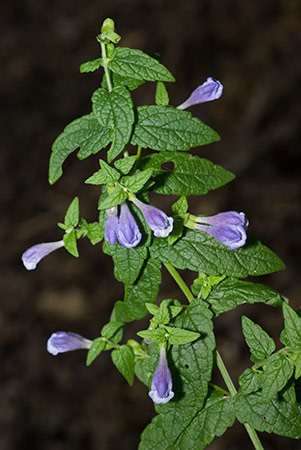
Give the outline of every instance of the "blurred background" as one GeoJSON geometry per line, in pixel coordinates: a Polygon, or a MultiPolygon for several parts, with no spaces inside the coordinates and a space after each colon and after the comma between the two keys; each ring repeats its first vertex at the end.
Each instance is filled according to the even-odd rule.
{"type": "MultiPolygon", "coordinates": [[[[122,285],[112,277],[112,264],[99,245],[93,247],[85,240],[79,243],[80,259],[74,258],[63,250],[55,252],[40,263],[36,271],[27,272],[19,259],[23,251],[36,243],[59,240],[62,234],[55,224],[62,219],[68,205],[75,195],[79,195],[82,215],[89,221],[97,220],[98,187],[83,185],[83,181],[97,169],[99,154],[80,163],[73,154],[64,165],[64,176],[51,188],[47,182],[48,161],[52,142],[70,121],[91,111],[90,96],[99,86],[101,74],[79,74],[79,63],[99,57],[99,47],[95,38],[105,17],[112,17],[122,38],[121,45],[159,53],[162,61],[176,77],[177,82],[168,86],[172,105],[182,104],[194,88],[211,75],[224,83],[224,93],[221,100],[193,107],[192,112],[219,132],[222,142],[198,149],[196,153],[234,172],[238,178],[231,184],[204,197],[190,198],[191,212],[210,214],[228,210],[244,211],[250,222],[250,232],[275,251],[286,262],[287,270],[259,280],[290,298],[293,308],[300,306],[301,287],[300,274],[300,174],[300,102],[298,96],[301,77],[300,50],[300,3],[296,0],[272,0],[245,2],[237,0],[128,0],[90,1],[66,0],[15,0],[3,4],[0,19],[3,62],[1,69],[1,124],[2,132],[0,157],[1,203],[0,235],[1,285],[0,334],[1,356],[0,392],[0,450],[132,450],[137,448],[140,433],[155,414],[145,386],[137,380],[131,389],[110,362],[110,354],[104,354],[87,370],[83,351],[53,357],[46,352],[46,340],[53,331],[70,330],[93,339],[108,320],[114,300],[122,299],[122,285]]],[[[248,351],[242,337],[240,321],[243,313],[258,322],[279,342],[278,336],[283,325],[280,311],[260,305],[245,305],[216,319],[217,343],[234,380],[250,363],[248,351]]],[[[207,447],[212,450],[252,448],[244,428],[238,424],[207,447]]],[[[263,433],[261,437],[265,450],[300,449],[300,442],[263,433]]],[[[153,104],[155,84],[147,83],[134,93],[136,104],[153,104]]],[[[165,272],[159,297],[182,297],[165,272]]],[[[131,337],[147,323],[142,321],[126,327],[126,337],[131,337]]],[[[156,195],[153,202],[170,212],[170,200],[156,195]]]]}

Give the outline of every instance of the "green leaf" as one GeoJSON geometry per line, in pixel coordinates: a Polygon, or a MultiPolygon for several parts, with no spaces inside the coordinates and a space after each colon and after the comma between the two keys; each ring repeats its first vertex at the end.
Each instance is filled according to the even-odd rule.
{"type": "Polygon", "coordinates": [[[220,283],[225,277],[224,275],[220,276],[207,276],[207,275],[203,273],[199,273],[199,275],[194,281],[191,287],[192,292],[197,296],[206,300],[209,295],[211,291],[212,287],[220,283]]]}
{"type": "Polygon", "coordinates": [[[171,73],[161,64],[155,59],[146,54],[140,50],[123,47],[116,48],[108,65],[110,70],[122,76],[147,81],[175,81],[171,73]]]}
{"type": "Polygon", "coordinates": [[[125,175],[128,174],[133,167],[135,163],[137,160],[137,156],[135,155],[133,156],[129,156],[115,161],[114,164],[116,168],[117,169],[123,174],[125,175]]]}
{"type": "Polygon", "coordinates": [[[168,244],[170,246],[174,244],[182,235],[184,230],[184,226],[183,219],[180,217],[174,217],[173,228],[170,234],[169,234],[167,238],[168,244]]]}
{"type": "MultiPolygon", "coordinates": [[[[177,346],[172,346],[171,355],[167,355],[173,383],[174,399],[164,405],[156,405],[155,409],[159,413],[146,428],[142,434],[139,450],[187,450],[180,444],[182,435],[193,420],[202,410],[208,391],[208,382],[210,381],[213,362],[213,352],[215,345],[211,313],[202,300],[195,299],[175,321],[175,326],[187,330],[202,333],[201,338],[189,344],[177,346]]],[[[151,370],[153,375],[158,362],[152,353],[153,344],[148,346],[151,358],[145,358],[140,362],[139,373],[150,383],[152,378],[149,374],[151,370]],[[145,371],[141,368],[145,363],[145,371]]]]}
{"type": "Polygon", "coordinates": [[[194,341],[200,337],[200,333],[196,332],[190,331],[180,328],[165,326],[166,330],[168,331],[169,337],[169,343],[174,345],[178,345],[187,344],[193,341],[194,341]]]}
{"type": "Polygon", "coordinates": [[[119,180],[120,176],[119,172],[113,168],[104,161],[100,160],[99,162],[101,167],[101,169],[96,172],[86,180],[85,179],[85,183],[89,184],[98,185],[109,183],[114,183],[114,182],[119,180]]]}
{"type": "Polygon", "coordinates": [[[169,96],[166,88],[163,82],[159,81],[156,86],[155,101],[157,105],[167,106],[169,103],[169,96]]]}
{"type": "MultiPolygon", "coordinates": [[[[283,343],[295,349],[301,349],[301,319],[298,315],[290,306],[283,302],[283,307],[284,325],[285,339],[280,339],[283,343]]],[[[281,334],[281,338],[284,336],[281,334]]]]}
{"type": "Polygon", "coordinates": [[[121,204],[127,199],[127,195],[125,191],[119,186],[115,186],[117,187],[114,187],[110,195],[103,199],[101,197],[101,199],[98,205],[98,209],[103,210],[108,209],[121,204]]]}
{"type": "Polygon", "coordinates": [[[129,141],[132,130],[132,126],[134,122],[134,118],[133,105],[130,93],[124,86],[118,86],[109,92],[101,88],[95,91],[92,97],[93,111],[97,119],[102,126],[110,129],[112,133],[112,145],[108,153],[108,161],[110,162],[122,152],[125,146],[129,141]]]}
{"type": "Polygon", "coordinates": [[[168,306],[169,302],[164,300],[161,303],[159,308],[157,312],[155,313],[154,318],[154,322],[156,322],[158,324],[168,324],[170,321],[170,314],[168,306]]]}
{"type": "Polygon", "coordinates": [[[126,76],[122,76],[116,73],[112,73],[113,77],[112,78],[114,87],[119,86],[124,86],[128,88],[130,90],[134,90],[146,82],[143,80],[137,79],[126,76]]]}
{"type": "Polygon", "coordinates": [[[134,381],[134,354],[131,348],[126,345],[122,345],[117,349],[113,350],[111,354],[112,360],[114,364],[130,385],[132,385],[134,381]]]}
{"type": "Polygon", "coordinates": [[[202,450],[213,440],[215,436],[219,437],[223,435],[227,428],[231,427],[234,423],[235,417],[234,409],[232,405],[232,400],[229,398],[219,398],[211,399],[209,398],[203,410],[199,412],[186,429],[181,436],[174,449],[189,450],[202,450]]]}
{"type": "Polygon", "coordinates": [[[102,228],[99,223],[100,222],[94,222],[86,225],[87,232],[87,236],[90,240],[93,245],[97,244],[98,243],[102,240],[104,236],[104,232],[102,228]]]}
{"type": "Polygon", "coordinates": [[[301,439],[301,428],[300,424],[301,408],[300,404],[291,405],[290,403],[276,399],[274,399],[267,403],[263,401],[262,394],[258,392],[248,395],[238,395],[233,398],[234,402],[237,419],[242,423],[247,423],[259,431],[265,431],[269,433],[274,433],[279,435],[297,439],[301,439]]]}
{"type": "Polygon", "coordinates": [[[258,372],[248,368],[240,375],[239,379],[239,383],[242,389],[243,394],[247,394],[258,391],[262,386],[263,377],[263,373],[262,372],[258,372]]]}
{"type": "Polygon", "coordinates": [[[69,206],[66,213],[65,217],[64,222],[67,228],[73,227],[77,227],[79,223],[79,201],[78,197],[75,197],[69,206]]]}
{"type": "MultiPolygon", "coordinates": [[[[281,295],[275,291],[261,284],[238,280],[233,278],[227,278],[212,289],[209,296],[206,300],[211,306],[211,310],[214,312],[216,317],[221,313],[235,309],[239,304],[249,303],[251,304],[260,302],[270,306],[278,307],[282,305],[283,301],[281,295]]],[[[196,286],[194,283],[192,290],[195,295],[198,295],[200,285],[196,286]]]]}
{"type": "Polygon", "coordinates": [[[114,245],[110,245],[108,242],[104,241],[103,248],[103,252],[113,257],[114,265],[114,275],[117,280],[122,282],[127,285],[133,285],[135,282],[140,272],[144,262],[147,256],[147,250],[144,246],[140,246],[133,248],[126,248],[118,243],[114,245]]]}
{"type": "Polygon", "coordinates": [[[141,106],[137,108],[137,114],[138,120],[135,126],[133,135],[131,141],[132,145],[139,145],[144,148],[149,148],[160,151],[183,151],[191,149],[189,148],[205,145],[220,140],[219,135],[213,130],[198,119],[194,117],[188,112],[175,109],[170,106],[141,106]]]}
{"type": "Polygon", "coordinates": [[[175,214],[180,215],[185,215],[187,212],[188,208],[188,204],[186,196],[182,195],[172,206],[172,209],[175,214]]]}
{"type": "Polygon", "coordinates": [[[149,258],[146,262],[140,275],[134,284],[125,286],[125,294],[124,301],[116,302],[114,306],[114,312],[117,320],[120,320],[124,322],[128,322],[142,318],[146,315],[147,311],[146,303],[153,302],[156,300],[161,282],[161,265],[160,261],[149,258]]]}
{"type": "Polygon", "coordinates": [[[53,143],[52,147],[52,151],[49,164],[49,183],[53,184],[62,176],[62,165],[66,158],[75,150],[79,147],[81,148],[77,155],[79,159],[84,159],[92,154],[96,154],[100,150],[108,145],[111,139],[112,134],[112,130],[106,127],[100,125],[98,121],[92,113],[75,120],[69,124],[53,143]]]}
{"type": "Polygon", "coordinates": [[[103,350],[105,349],[106,345],[105,340],[104,342],[103,338],[99,337],[100,338],[97,338],[93,341],[91,346],[87,354],[86,365],[89,366],[92,364],[92,363],[103,350]]]}
{"type": "Polygon", "coordinates": [[[150,168],[142,171],[138,170],[137,170],[134,175],[128,176],[123,177],[121,180],[121,184],[125,187],[131,192],[135,193],[141,190],[145,185],[148,181],[152,175],[153,170],[154,169],[150,168]]]}
{"type": "MultiPolygon", "coordinates": [[[[145,168],[154,168],[153,176],[155,183],[152,189],[156,192],[162,194],[166,194],[183,195],[187,196],[192,195],[203,195],[228,183],[234,179],[234,175],[230,172],[218,165],[213,164],[209,160],[188,154],[173,153],[165,152],[160,152],[158,155],[154,153],[143,158],[140,163],[140,167],[145,168]],[[172,162],[174,166],[173,169],[164,170],[164,163],[172,162]]],[[[177,214],[183,214],[184,209],[177,214]]]]}
{"type": "Polygon", "coordinates": [[[154,315],[159,311],[159,307],[157,305],[150,303],[145,303],[145,305],[147,309],[147,310],[150,314],[154,315]]]}
{"type": "Polygon", "coordinates": [[[164,329],[160,328],[157,328],[153,330],[152,329],[144,330],[137,332],[137,335],[142,338],[145,339],[146,339],[156,344],[158,344],[166,342],[166,332],[164,329]]]}
{"type": "Polygon", "coordinates": [[[102,39],[106,39],[110,41],[115,44],[116,44],[120,41],[121,37],[115,32],[115,25],[113,20],[109,18],[107,18],[103,23],[101,30],[101,37],[102,39]]]}
{"type": "Polygon", "coordinates": [[[295,361],[295,367],[296,365],[295,372],[295,379],[297,380],[301,375],[301,355],[300,353],[295,361]]]}
{"type": "Polygon", "coordinates": [[[73,230],[68,233],[66,233],[63,237],[64,245],[66,250],[71,254],[76,257],[80,256],[79,255],[77,247],[77,243],[76,232],[77,231],[73,230]]]}
{"type": "Polygon", "coordinates": [[[269,402],[286,384],[289,379],[292,375],[294,370],[294,364],[292,360],[285,355],[281,353],[276,353],[268,359],[266,367],[263,378],[262,395],[263,401],[269,402]]]}
{"type": "MultiPolygon", "coordinates": [[[[123,323],[122,322],[112,321],[103,326],[103,327],[101,331],[101,335],[106,338],[106,339],[111,340],[113,336],[117,333],[123,325],[123,323]]],[[[119,342],[114,342],[117,343],[119,342]]]]}
{"type": "Polygon", "coordinates": [[[102,59],[100,58],[98,58],[93,60],[85,62],[80,65],[80,71],[81,73],[92,72],[96,71],[102,64],[102,59]]]}
{"type": "Polygon", "coordinates": [[[252,320],[245,316],[242,316],[242,326],[243,332],[246,342],[250,349],[251,353],[251,360],[254,362],[259,362],[263,360],[271,354],[275,349],[275,344],[273,340],[259,325],[254,323],[252,320]]]}
{"type": "Polygon", "coordinates": [[[249,238],[247,244],[241,248],[233,250],[217,241],[217,240],[207,233],[193,230],[188,230],[173,246],[169,246],[166,239],[155,238],[151,250],[151,254],[153,258],[158,258],[165,263],[169,262],[175,267],[179,269],[189,269],[193,271],[206,273],[210,275],[215,275],[222,274],[237,277],[245,277],[249,275],[259,276],[264,274],[271,273],[284,268],[283,262],[269,249],[256,240],[249,238]]]}

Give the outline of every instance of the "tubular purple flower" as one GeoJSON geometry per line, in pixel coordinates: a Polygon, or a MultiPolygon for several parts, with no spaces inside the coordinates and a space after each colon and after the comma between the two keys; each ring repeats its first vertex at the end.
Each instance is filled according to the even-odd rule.
{"type": "Polygon", "coordinates": [[[223,90],[223,85],[217,80],[209,76],[206,81],[201,85],[197,87],[186,101],[177,107],[177,109],[183,110],[193,105],[211,101],[220,98],[222,94],[223,90]]]}
{"type": "Polygon", "coordinates": [[[159,364],[156,370],[152,381],[151,390],[149,394],[154,403],[161,404],[165,404],[174,397],[174,393],[172,390],[172,381],[170,372],[167,365],[166,354],[165,348],[160,348],[160,359],[159,364]]]}
{"type": "Polygon", "coordinates": [[[47,243],[43,243],[35,245],[26,250],[22,255],[22,260],[24,265],[27,270],[34,270],[39,262],[46,256],[52,252],[64,246],[63,240],[54,242],[47,243]]]}
{"type": "Polygon", "coordinates": [[[118,236],[118,241],[123,247],[129,248],[136,247],[139,243],[141,241],[142,235],[135,220],[126,203],[124,202],[121,206],[120,214],[118,224],[118,231],[117,238],[118,236]]]}
{"type": "Polygon", "coordinates": [[[145,204],[136,198],[132,200],[138,208],[139,207],[143,214],[145,219],[149,226],[153,230],[155,237],[165,237],[169,235],[173,228],[173,218],[167,216],[164,212],[157,208],[150,205],[145,204]]]}
{"type": "Polygon", "coordinates": [[[236,249],[245,245],[247,237],[246,232],[248,225],[248,221],[243,212],[228,211],[210,217],[197,217],[194,228],[209,233],[220,242],[232,249],[236,249]]]}
{"type": "Polygon", "coordinates": [[[113,207],[106,210],[107,216],[108,216],[106,222],[105,230],[105,234],[104,236],[106,241],[108,241],[111,245],[115,244],[117,240],[118,226],[118,222],[117,207],[113,207]]]}
{"type": "Polygon", "coordinates": [[[80,349],[88,349],[91,347],[92,341],[83,337],[77,333],[69,332],[60,331],[53,333],[50,337],[47,342],[47,351],[56,357],[57,354],[80,349]]]}

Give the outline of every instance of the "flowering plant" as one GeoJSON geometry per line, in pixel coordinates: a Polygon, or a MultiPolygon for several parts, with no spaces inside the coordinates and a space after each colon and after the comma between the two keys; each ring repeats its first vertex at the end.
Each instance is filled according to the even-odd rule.
{"type": "Polygon", "coordinates": [[[188,153],[191,148],[206,145],[221,139],[216,132],[185,109],[197,104],[221,98],[223,85],[211,77],[193,91],[187,100],[177,107],[170,106],[165,82],[175,82],[173,75],[157,60],[139,50],[116,46],[120,39],[111,19],[106,19],[97,38],[101,48],[101,57],[80,65],[83,73],[104,69],[102,84],[92,95],[92,112],[72,121],[53,143],[49,167],[49,181],[52,185],[61,177],[63,162],[75,150],[80,161],[102,150],[100,169],[86,179],[86,183],[100,187],[99,220],[89,223],[80,216],[78,196],[69,205],[63,223],[58,224],[65,233],[60,241],[35,245],[23,253],[22,258],[26,269],[33,270],[46,255],[62,247],[78,258],[77,240],[86,237],[94,244],[102,242],[103,251],[113,258],[115,279],[125,284],[124,299],[114,303],[109,323],[103,326],[99,336],[89,339],[72,332],[55,331],[48,340],[47,349],[52,355],[78,349],[86,349],[88,366],[104,351],[111,351],[112,361],[131,386],[135,375],[148,387],[150,397],[158,414],[142,433],[140,449],[202,449],[217,436],[221,436],[236,419],[244,425],[256,449],[263,448],[255,430],[271,432],[293,438],[301,437],[299,394],[301,369],[301,318],[288,304],[288,300],[264,285],[240,280],[248,276],[263,275],[283,269],[284,265],[276,255],[257,240],[247,235],[248,221],[243,212],[227,211],[211,216],[189,214],[188,196],[205,194],[233,180],[234,175],[220,166],[188,153]],[[245,302],[250,303],[261,302],[274,307],[283,307],[284,329],[280,337],[283,347],[276,351],[275,343],[263,329],[246,316],[242,317],[242,330],[251,354],[252,367],[245,369],[239,378],[239,390],[235,387],[216,347],[213,325],[213,319],[245,302]],[[161,267],[165,267],[187,299],[185,303],[169,298],[156,303],[160,285],[161,267]],[[156,83],[155,105],[134,107],[130,92],[147,81],[156,83]],[[148,328],[137,333],[140,339],[122,343],[124,325],[151,315],[148,328]],[[179,197],[168,213],[152,205],[148,198],[151,192],[179,197]],[[214,364],[218,368],[225,382],[223,387],[211,383],[214,364]],[[196,274],[190,287],[176,269],[188,269],[196,274]],[[163,163],[172,163],[173,169],[166,171],[163,163]],[[143,156],[142,149],[150,150],[143,156]]]}

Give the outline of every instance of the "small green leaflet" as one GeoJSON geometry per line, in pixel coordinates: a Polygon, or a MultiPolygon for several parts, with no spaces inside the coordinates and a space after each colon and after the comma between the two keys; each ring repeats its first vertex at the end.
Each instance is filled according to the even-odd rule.
{"type": "Polygon", "coordinates": [[[194,281],[191,287],[193,294],[200,298],[202,298],[206,300],[211,291],[212,287],[219,284],[225,277],[224,275],[220,276],[212,276],[214,275],[207,276],[207,275],[203,273],[199,273],[199,275],[194,281]]]}
{"type": "Polygon", "coordinates": [[[109,40],[110,41],[115,44],[116,44],[120,41],[121,37],[115,32],[115,25],[113,20],[109,18],[107,18],[103,23],[101,30],[101,39],[109,40]]]}
{"type": "Polygon", "coordinates": [[[134,133],[131,142],[134,145],[139,145],[143,148],[149,148],[160,151],[184,151],[194,147],[205,145],[220,140],[219,135],[213,130],[198,119],[192,116],[190,112],[178,110],[170,106],[140,106],[136,108],[138,120],[134,128],[134,133]]]}
{"type": "Polygon", "coordinates": [[[127,195],[125,191],[119,186],[117,186],[113,188],[111,193],[105,198],[104,199],[101,197],[98,205],[98,209],[103,210],[108,209],[121,204],[127,199],[127,195]]]}
{"type": "Polygon", "coordinates": [[[230,172],[218,165],[214,164],[209,160],[188,154],[178,153],[161,152],[158,154],[152,154],[143,158],[140,163],[140,167],[144,168],[154,168],[153,176],[155,183],[151,189],[160,194],[165,194],[182,195],[186,196],[193,195],[203,195],[228,183],[234,179],[234,175],[230,172]],[[171,170],[163,170],[161,165],[171,161],[174,166],[171,170]]]}
{"type": "Polygon", "coordinates": [[[85,183],[89,184],[98,185],[109,183],[113,183],[119,179],[120,177],[120,173],[109,165],[104,161],[100,159],[99,164],[100,162],[101,169],[96,172],[90,177],[86,180],[85,179],[85,183]]]}
{"type": "Polygon", "coordinates": [[[273,340],[259,325],[254,323],[252,320],[245,316],[242,316],[242,324],[243,332],[246,342],[250,349],[251,353],[251,360],[254,362],[259,362],[263,360],[271,354],[275,349],[275,344],[273,340]]]}
{"type": "Polygon", "coordinates": [[[200,333],[183,329],[181,328],[165,326],[165,328],[168,332],[169,337],[168,338],[170,344],[177,345],[187,344],[194,341],[200,337],[200,333]]]}
{"type": "Polygon", "coordinates": [[[175,214],[179,215],[183,215],[187,213],[188,208],[188,204],[186,196],[182,196],[172,205],[172,209],[175,214]]]}
{"type": "Polygon", "coordinates": [[[77,155],[78,159],[84,159],[92,154],[96,154],[100,150],[108,145],[111,139],[112,134],[112,130],[103,126],[101,126],[93,114],[89,114],[82,117],[71,122],[57,138],[52,145],[52,151],[49,164],[49,183],[53,184],[62,176],[62,165],[66,158],[75,150],[79,147],[81,147],[77,155]]]}
{"type": "Polygon", "coordinates": [[[110,70],[119,75],[132,78],[139,80],[152,81],[175,81],[171,73],[161,64],[155,59],[146,54],[140,50],[123,47],[116,48],[108,65],[110,70]]]}
{"type": "Polygon", "coordinates": [[[112,360],[114,364],[130,385],[132,385],[134,381],[134,354],[131,347],[127,345],[123,345],[118,348],[112,351],[111,356],[112,360]]]}
{"type": "Polygon", "coordinates": [[[71,227],[76,228],[79,222],[79,201],[78,197],[75,197],[71,203],[68,208],[65,216],[64,223],[67,229],[71,227]]]}
{"type": "MultiPolygon", "coordinates": [[[[227,311],[235,309],[239,305],[245,303],[254,303],[261,302],[271,306],[278,307],[282,305],[283,301],[281,295],[275,291],[261,284],[238,280],[234,278],[227,278],[218,285],[213,287],[206,301],[211,305],[211,309],[215,314],[216,318],[220,314],[227,311]]],[[[193,285],[192,290],[195,295],[198,295],[198,291],[197,286],[193,285]]]]}
{"type": "Polygon", "coordinates": [[[143,171],[137,170],[134,175],[128,176],[123,177],[121,180],[121,184],[131,192],[135,193],[141,190],[145,185],[148,181],[152,175],[153,169],[149,168],[150,169],[142,170],[143,171]]]}
{"type": "Polygon", "coordinates": [[[268,359],[263,378],[262,395],[263,401],[267,402],[271,400],[286,384],[289,379],[292,375],[294,370],[294,364],[292,360],[284,354],[280,353],[275,353],[268,359]]]}
{"type": "Polygon", "coordinates": [[[135,90],[145,82],[144,80],[140,80],[128,77],[129,76],[122,76],[116,73],[113,73],[113,78],[112,76],[114,88],[115,87],[118,86],[124,86],[128,88],[130,90],[135,90]]]}
{"type": "Polygon", "coordinates": [[[281,335],[281,340],[284,344],[293,348],[293,349],[297,349],[301,350],[301,319],[298,315],[290,306],[283,302],[283,310],[284,322],[285,326],[284,328],[284,332],[285,339],[283,339],[283,335],[281,335]]]}
{"type": "Polygon", "coordinates": [[[157,105],[167,106],[169,103],[169,96],[166,88],[163,82],[159,81],[156,86],[155,101],[157,105]]]}
{"type": "Polygon", "coordinates": [[[156,344],[158,344],[166,342],[167,338],[167,334],[165,330],[161,328],[158,328],[153,330],[149,329],[147,330],[143,330],[137,333],[138,336],[144,339],[146,339],[156,344]]]}
{"type": "Polygon", "coordinates": [[[141,245],[137,247],[131,248],[126,248],[117,243],[114,245],[109,244],[108,242],[104,241],[103,248],[103,252],[113,257],[114,265],[114,274],[117,280],[122,282],[127,285],[133,285],[135,282],[140,272],[144,262],[147,256],[147,248],[141,245]]]}
{"type": "Polygon", "coordinates": [[[124,86],[118,86],[109,92],[102,88],[95,91],[92,97],[93,111],[97,119],[102,126],[111,130],[113,136],[112,139],[112,145],[108,152],[108,162],[110,162],[120,154],[129,140],[132,130],[132,126],[134,122],[134,118],[133,105],[130,93],[124,86]]]}
{"type": "Polygon", "coordinates": [[[160,324],[167,324],[170,322],[170,318],[171,318],[168,306],[169,301],[163,300],[160,304],[160,306],[156,312],[155,311],[154,317],[153,319],[155,323],[160,324]]]}
{"type": "Polygon", "coordinates": [[[77,245],[76,231],[74,229],[64,235],[63,237],[64,245],[67,251],[74,256],[77,257],[79,256],[77,245]]]}
{"type": "Polygon", "coordinates": [[[87,236],[90,240],[93,246],[94,245],[98,243],[102,240],[104,236],[104,232],[99,223],[100,222],[94,222],[86,225],[87,235],[87,236]]]}
{"type": "Polygon", "coordinates": [[[185,234],[173,245],[169,246],[165,239],[155,238],[151,250],[151,254],[153,258],[159,258],[162,262],[166,263],[170,262],[173,266],[179,269],[189,269],[198,272],[203,272],[212,275],[224,274],[229,276],[240,277],[245,277],[249,275],[261,275],[274,272],[284,268],[283,262],[269,249],[254,239],[250,238],[245,246],[236,250],[232,250],[219,242],[207,233],[193,230],[187,230],[185,234]]]}
{"type": "MultiPolygon", "coordinates": [[[[106,338],[106,339],[111,340],[115,334],[119,331],[123,324],[122,322],[112,321],[110,321],[110,322],[103,326],[102,330],[101,331],[101,335],[106,338]]],[[[114,343],[119,343],[116,340],[114,340],[114,343]]],[[[121,335],[120,339],[121,341],[122,336],[121,335]]]]}
{"type": "Polygon", "coordinates": [[[106,347],[106,343],[103,338],[99,337],[100,338],[97,338],[93,341],[91,346],[87,354],[86,365],[89,366],[92,364],[92,363],[106,347]]]}
{"type": "Polygon", "coordinates": [[[80,65],[80,71],[81,73],[92,72],[96,71],[102,64],[102,59],[100,58],[98,58],[93,60],[85,62],[80,65]]]}
{"type": "Polygon", "coordinates": [[[240,375],[239,379],[239,383],[242,389],[243,393],[243,394],[247,394],[258,391],[262,386],[263,372],[258,372],[248,368],[240,375]]]}
{"type": "Polygon", "coordinates": [[[115,302],[113,313],[114,312],[116,319],[125,322],[141,319],[145,316],[147,312],[146,303],[155,301],[157,297],[161,280],[161,264],[159,260],[148,258],[138,279],[134,284],[125,286],[125,294],[124,301],[115,302]]]}
{"type": "Polygon", "coordinates": [[[300,404],[291,405],[290,403],[274,399],[267,403],[263,401],[262,394],[259,392],[248,395],[239,394],[233,398],[235,409],[237,419],[242,423],[247,423],[259,431],[265,431],[269,433],[274,433],[279,435],[297,439],[301,439],[301,428],[300,424],[301,408],[300,404]]]}
{"type": "Polygon", "coordinates": [[[114,165],[118,171],[119,170],[122,174],[126,175],[130,172],[134,165],[137,160],[137,156],[135,155],[133,156],[127,156],[129,157],[119,159],[114,162],[114,165]]]}

